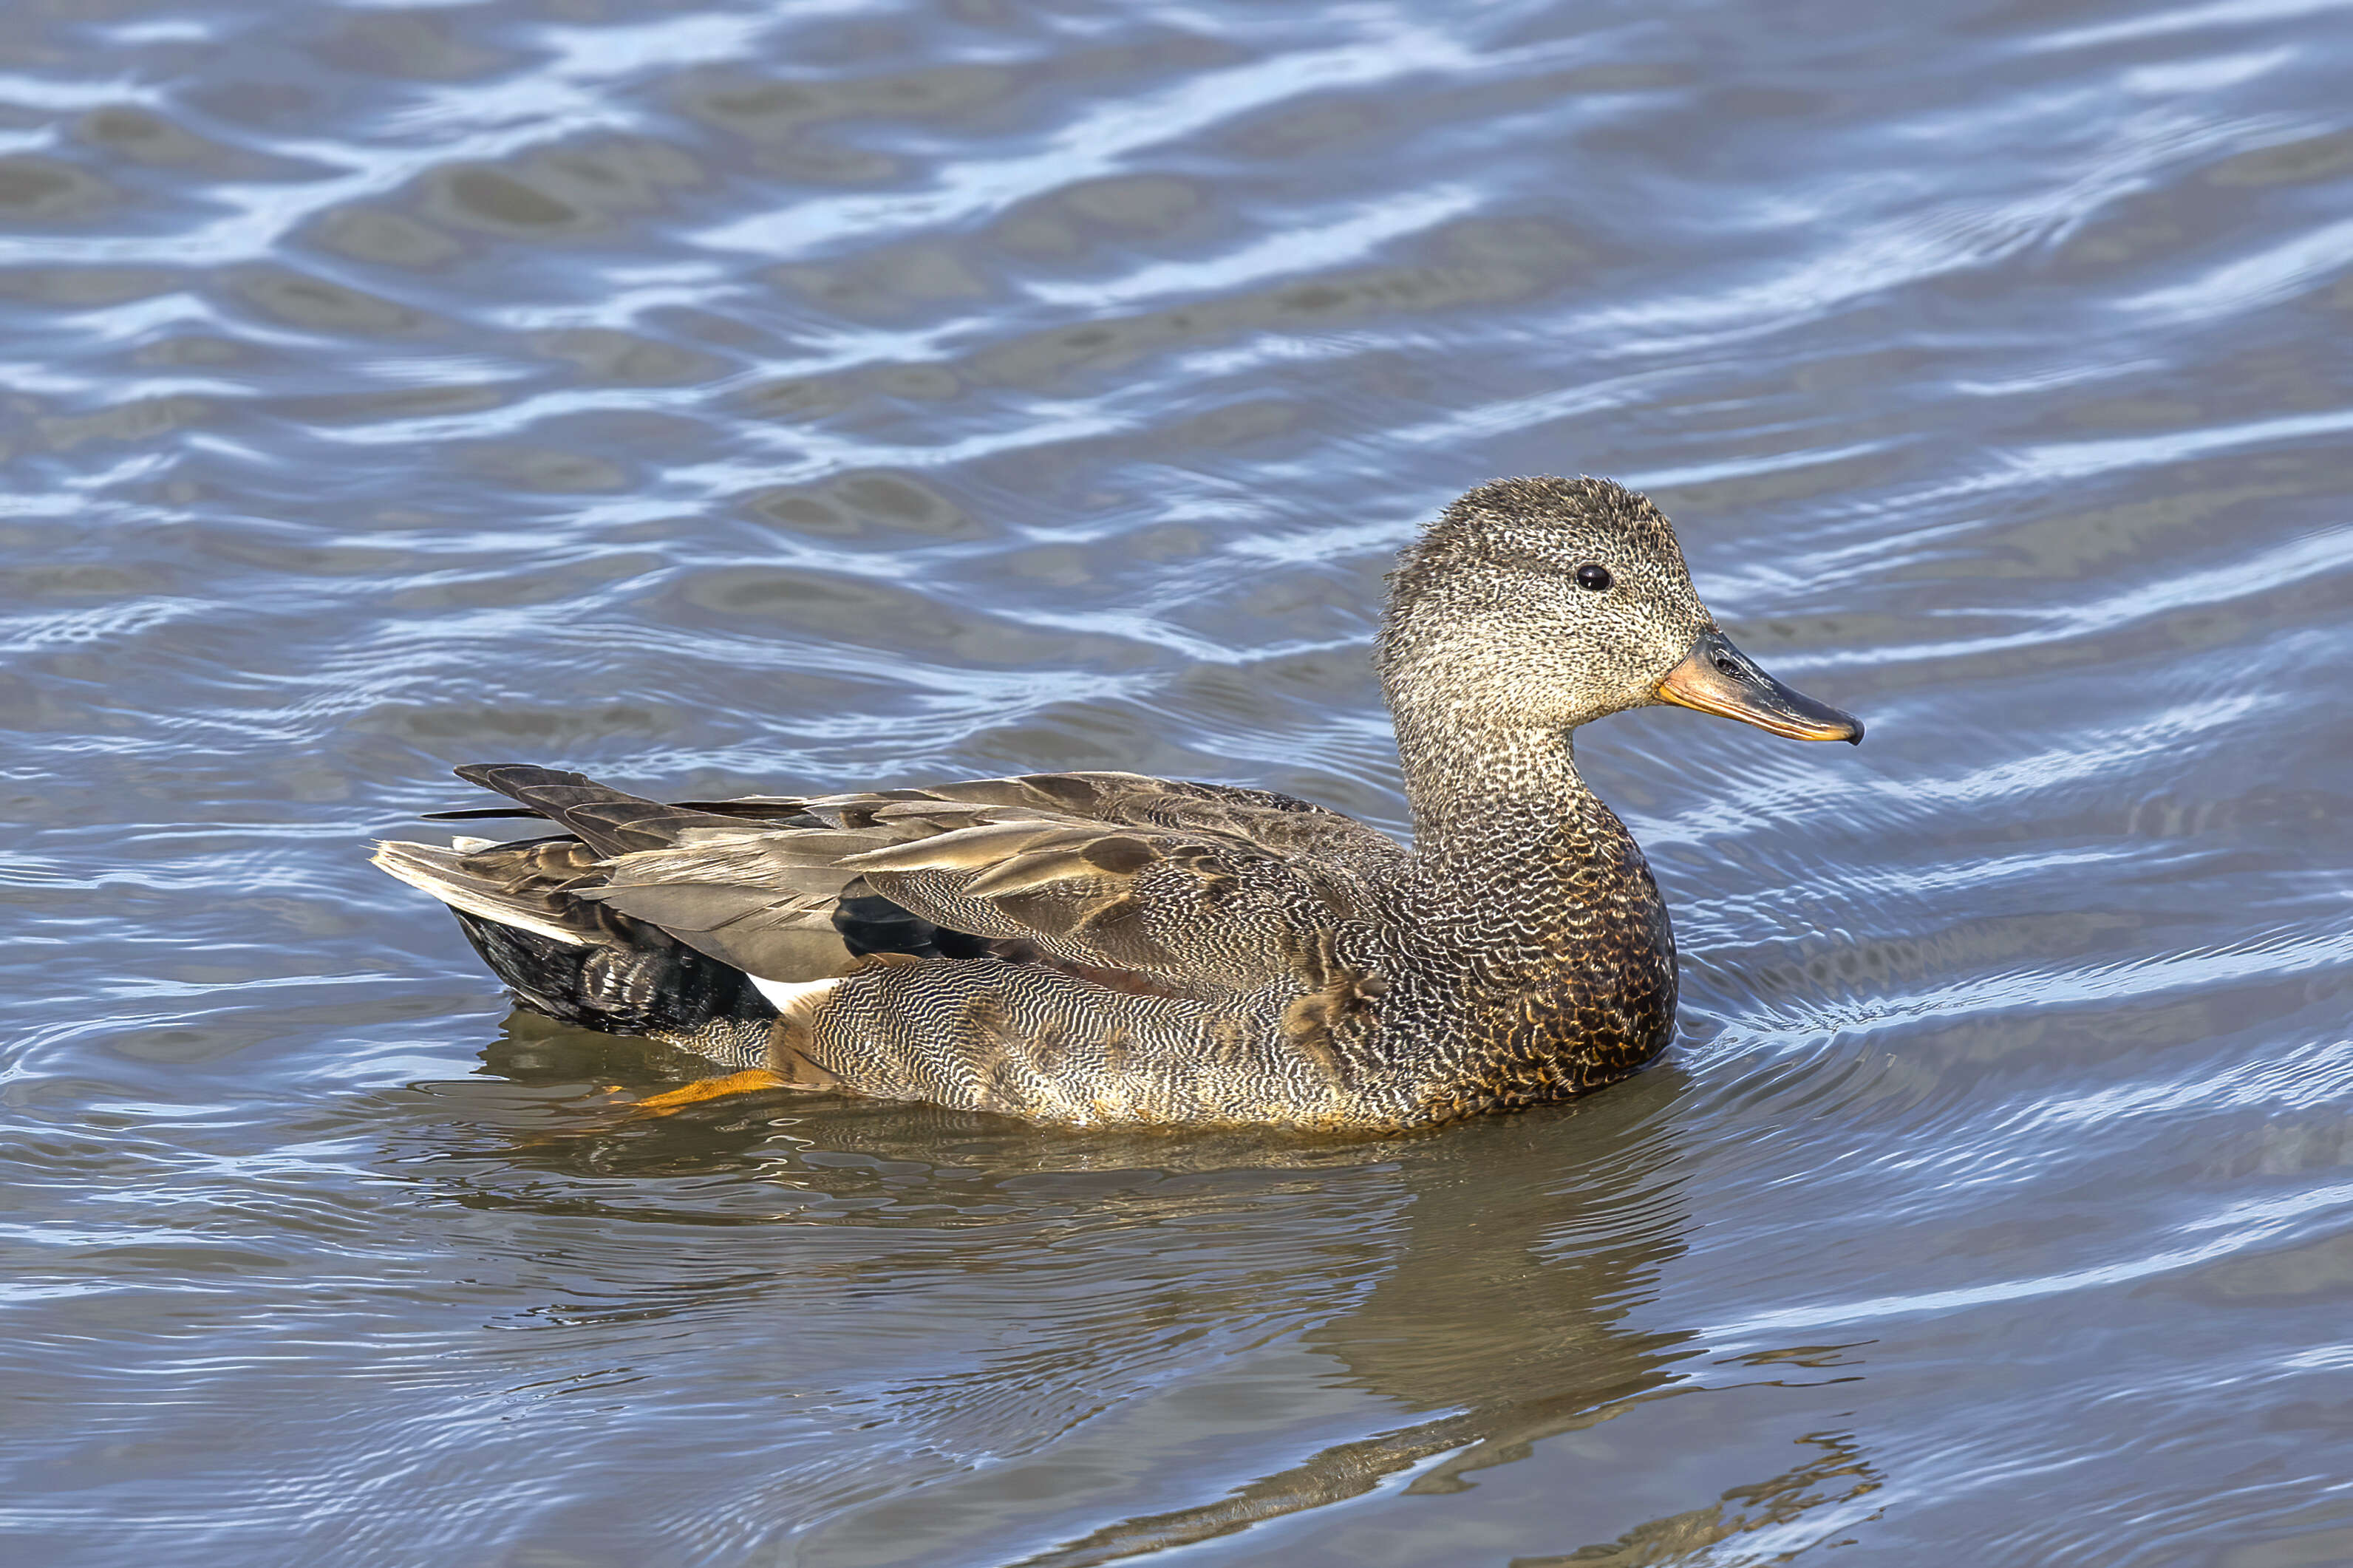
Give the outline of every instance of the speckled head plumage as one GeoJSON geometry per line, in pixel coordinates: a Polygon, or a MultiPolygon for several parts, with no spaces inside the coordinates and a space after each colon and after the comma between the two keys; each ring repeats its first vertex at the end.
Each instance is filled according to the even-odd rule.
{"type": "Polygon", "coordinates": [[[1605,479],[1524,478],[1495,481],[1473,489],[1450,506],[1400,557],[1381,638],[1381,665],[1393,703],[1402,710],[1442,708],[1450,724],[1563,729],[1656,700],[1659,683],[1711,626],[1667,518],[1647,499],[1605,479]]]}
{"type": "Polygon", "coordinates": [[[1380,642],[1381,671],[1411,773],[1417,754],[1459,743],[1492,747],[1499,734],[1565,731],[1608,714],[1662,701],[1735,719],[1793,739],[1860,741],[1863,727],[1850,715],[1792,690],[1764,672],[1717,629],[1691,581],[1670,522],[1648,499],[1604,479],[1528,478],[1494,481],[1469,492],[1447,509],[1400,558],[1380,642]]]}

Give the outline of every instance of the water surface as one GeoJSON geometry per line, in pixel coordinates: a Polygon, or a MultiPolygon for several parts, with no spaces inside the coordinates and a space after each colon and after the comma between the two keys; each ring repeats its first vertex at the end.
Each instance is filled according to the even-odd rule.
{"type": "Polygon", "coordinates": [[[2353,468],[2353,7],[2329,3],[1246,5],[501,0],[446,5],[19,0],[0,16],[0,629],[8,900],[2,1539],[16,1563],[544,1568],[1043,1564],[2058,1563],[2284,1568],[2353,1561],[2353,942],[2347,849],[2353,468]],[[1108,765],[1282,788],[1400,826],[1404,809],[1367,646],[1390,553],[1452,494],[1496,474],[1588,471],[1643,486],[1674,516],[1710,604],[1768,668],[1871,721],[1865,747],[1805,747],[1673,710],[1614,718],[1580,738],[1582,763],[1650,848],[1685,950],[1682,1037],[1653,1071],[1578,1104],[1381,1142],[1060,1133],[920,1108],[772,1098],[617,1126],[613,1095],[680,1070],[644,1047],[513,1018],[441,910],[364,866],[364,842],[470,796],[451,763],[533,759],[687,795],[1108,765]]]}

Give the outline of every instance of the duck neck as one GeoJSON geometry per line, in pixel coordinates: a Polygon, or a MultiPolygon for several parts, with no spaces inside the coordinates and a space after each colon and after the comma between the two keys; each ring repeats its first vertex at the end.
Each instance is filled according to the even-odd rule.
{"type": "Polygon", "coordinates": [[[1484,881],[1516,871],[1524,875],[1549,867],[1559,872],[1633,851],[1630,835],[1578,773],[1568,735],[1556,729],[1490,721],[1465,726],[1456,715],[1434,725],[1400,712],[1398,722],[1399,749],[1415,823],[1416,860],[1440,876],[1473,875],[1484,881]]]}
{"type": "Polygon", "coordinates": [[[1401,722],[1400,741],[1417,824],[1416,847],[1408,883],[1431,975],[1440,976],[1446,1069],[1429,1089],[1434,1104],[1492,1107],[1563,1097],[1621,1078],[1662,1049],[1672,1034],[1676,990],[1674,943],[1665,906],[1632,836],[1580,778],[1566,735],[1557,731],[1511,727],[1420,729],[1401,722]]]}
{"type": "Polygon", "coordinates": [[[1535,723],[1505,702],[1478,700],[1509,683],[1471,679],[1419,663],[1385,670],[1416,827],[1415,851],[1397,887],[1411,961],[1396,964],[1395,1000],[1385,1003],[1397,1050],[1422,1066],[1426,1111],[1438,1116],[1565,1097],[1623,1077],[1660,1051],[1672,1035],[1676,994],[1674,945],[1666,910],[1633,837],[1580,778],[1565,725],[1535,723]]]}

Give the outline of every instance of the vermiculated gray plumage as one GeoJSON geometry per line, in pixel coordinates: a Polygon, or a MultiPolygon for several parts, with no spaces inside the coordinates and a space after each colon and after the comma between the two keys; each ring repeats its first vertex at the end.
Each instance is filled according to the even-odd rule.
{"type": "Polygon", "coordinates": [[[554,769],[506,764],[459,770],[563,830],[559,836],[486,847],[385,844],[377,863],[453,905],[480,952],[524,1004],[562,1019],[687,1045],[728,1068],[767,1068],[793,1084],[1006,1112],[1051,1122],[1261,1122],[1314,1128],[1399,1128],[1581,1093],[1629,1074],[1664,1046],[1673,1028],[1674,952],[1667,915],[1637,845],[1576,772],[1567,732],[1591,718],[1663,699],[1662,679],[1715,630],[1689,583],[1668,521],[1645,500],[1601,480],[1516,479],[1482,487],[1451,506],[1402,557],[1378,652],[1417,824],[1413,848],[1326,808],[1268,792],[1113,773],[1044,774],[876,793],[664,805],[554,769]],[[1606,592],[1574,582],[1582,563],[1605,565],[1606,592]]]}

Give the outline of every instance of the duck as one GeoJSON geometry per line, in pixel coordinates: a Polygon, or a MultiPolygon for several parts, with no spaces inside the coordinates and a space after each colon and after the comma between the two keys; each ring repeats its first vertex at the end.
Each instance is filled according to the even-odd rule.
{"type": "Polygon", "coordinates": [[[1775,680],[1724,635],[1696,593],[1669,519],[1645,497],[1607,479],[1530,477],[1484,483],[1448,505],[1400,553],[1374,648],[1412,816],[1407,842],[1331,808],[1269,790],[1108,772],[1050,773],[864,792],[664,803],[556,768],[501,763],[455,770],[509,804],[435,814],[440,820],[534,816],[546,830],[514,841],[381,842],[374,864],[447,904],[480,957],[522,1007],[569,1024],[681,1046],[721,1069],[638,1102],[661,1110],[715,1097],[778,1089],[923,1102],[1069,1127],[1254,1124],[1313,1131],[1394,1132],[1583,1095],[1630,1076],[1670,1044],[1677,1004],[1676,951],[1668,911],[1638,844],[1577,771],[1572,741],[1581,726],[1637,707],[1673,704],[1807,742],[1862,740],[1859,720],[1775,680]]]}

